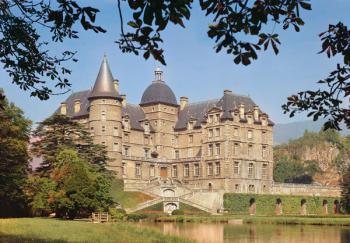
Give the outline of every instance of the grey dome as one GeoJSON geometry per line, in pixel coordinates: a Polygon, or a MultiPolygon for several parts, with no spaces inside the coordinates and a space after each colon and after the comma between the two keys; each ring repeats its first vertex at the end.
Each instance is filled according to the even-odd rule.
{"type": "Polygon", "coordinates": [[[178,106],[176,98],[173,92],[169,86],[163,81],[159,80],[155,81],[153,81],[151,85],[147,87],[142,96],[140,105],[144,105],[151,104],[160,103],[168,105],[177,106],[178,106]]]}

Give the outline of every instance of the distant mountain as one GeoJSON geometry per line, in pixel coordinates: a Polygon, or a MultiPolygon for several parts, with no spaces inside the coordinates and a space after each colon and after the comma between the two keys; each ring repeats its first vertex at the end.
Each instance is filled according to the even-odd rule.
{"type": "MultiPolygon", "coordinates": [[[[275,124],[274,129],[274,144],[276,145],[288,142],[289,140],[298,138],[303,136],[305,130],[316,132],[320,131],[321,128],[325,121],[321,120],[315,121],[317,122],[309,121],[294,122],[283,124],[275,124]]],[[[343,125],[343,129],[341,132],[342,135],[348,135],[350,134],[350,130],[345,128],[343,125]]]]}

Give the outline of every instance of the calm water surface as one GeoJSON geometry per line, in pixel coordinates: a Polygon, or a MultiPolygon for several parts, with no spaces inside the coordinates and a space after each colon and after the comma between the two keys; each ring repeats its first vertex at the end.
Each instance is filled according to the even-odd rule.
{"type": "Polygon", "coordinates": [[[231,242],[248,243],[329,243],[350,243],[350,227],[326,226],[313,226],[291,225],[250,225],[248,224],[240,225],[220,224],[208,223],[145,223],[147,226],[159,229],[166,234],[181,236],[195,240],[200,243],[227,243],[231,242]]]}

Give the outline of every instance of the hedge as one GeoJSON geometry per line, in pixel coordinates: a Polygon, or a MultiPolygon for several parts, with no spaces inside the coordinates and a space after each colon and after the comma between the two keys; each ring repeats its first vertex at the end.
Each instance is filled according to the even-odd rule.
{"type": "Polygon", "coordinates": [[[340,200],[340,198],[334,197],[305,196],[276,195],[254,194],[247,194],[225,193],[224,196],[224,207],[229,213],[238,214],[248,214],[249,205],[249,201],[253,198],[255,199],[256,207],[256,215],[274,215],[275,211],[276,200],[279,198],[282,202],[283,214],[286,215],[296,215],[300,214],[301,200],[305,198],[306,202],[307,214],[323,214],[323,200],[328,200],[328,213],[333,215],[333,204],[335,200],[340,200]]]}

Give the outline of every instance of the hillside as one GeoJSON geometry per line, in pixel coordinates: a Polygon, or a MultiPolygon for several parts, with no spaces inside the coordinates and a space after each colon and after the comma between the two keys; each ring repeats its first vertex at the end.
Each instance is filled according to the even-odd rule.
{"type": "Polygon", "coordinates": [[[310,132],[306,131],[301,138],[295,139],[288,142],[274,147],[274,151],[275,171],[276,169],[276,164],[284,162],[284,167],[278,169],[285,168],[286,171],[280,171],[287,174],[290,167],[286,166],[285,164],[292,164],[300,166],[295,171],[299,171],[299,176],[310,176],[310,172],[307,172],[306,167],[311,164],[315,164],[313,170],[312,181],[324,185],[338,185],[341,180],[341,175],[350,163],[350,136],[343,136],[335,131],[329,130],[324,132],[310,132]]]}
{"type": "MultiPolygon", "coordinates": [[[[304,121],[287,123],[283,124],[275,124],[274,129],[274,144],[276,145],[284,143],[286,143],[290,140],[295,139],[302,137],[305,131],[316,132],[320,131],[325,121],[323,120],[319,120],[315,122],[314,122],[310,120],[308,121],[304,121]]],[[[344,126],[340,127],[344,130],[340,131],[340,133],[345,136],[350,134],[350,130],[345,128],[344,126]]]]}

